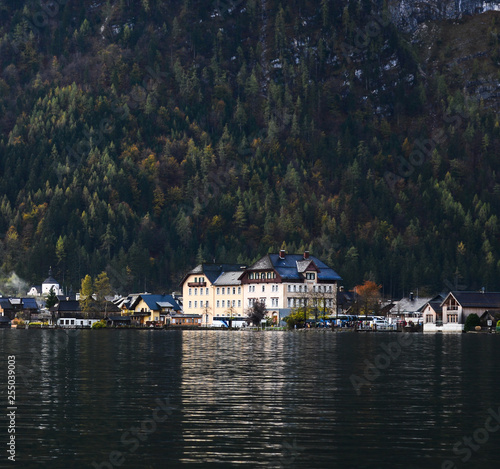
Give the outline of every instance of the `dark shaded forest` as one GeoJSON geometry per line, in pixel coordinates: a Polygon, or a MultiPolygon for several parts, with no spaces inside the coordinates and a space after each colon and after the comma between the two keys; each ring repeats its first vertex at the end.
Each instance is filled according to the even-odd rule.
{"type": "Polygon", "coordinates": [[[0,0],[0,260],[3,273],[14,271],[29,282],[40,283],[51,265],[58,281],[77,290],[83,277],[106,270],[117,292],[174,290],[185,272],[201,261],[247,264],[285,245],[289,253],[307,249],[340,273],[347,289],[368,279],[383,285],[383,294],[396,297],[415,289],[434,293],[458,283],[469,289],[499,290],[500,127],[497,109],[499,75],[499,15],[496,11],[454,22],[435,23],[411,34],[398,31],[386,13],[369,1],[241,0],[213,2],[190,0],[55,1],[51,2],[0,0]]]}

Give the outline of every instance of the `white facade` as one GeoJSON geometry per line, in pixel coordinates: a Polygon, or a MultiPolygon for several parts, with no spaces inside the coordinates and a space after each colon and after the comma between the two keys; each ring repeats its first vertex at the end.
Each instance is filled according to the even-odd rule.
{"type": "Polygon", "coordinates": [[[91,327],[95,323],[99,321],[99,319],[89,319],[69,318],[59,318],[57,321],[57,326],[64,328],[72,328],[91,327]]]}
{"type": "Polygon", "coordinates": [[[231,316],[238,319],[248,316],[247,310],[256,302],[263,302],[271,319],[278,325],[281,319],[289,314],[291,309],[305,307],[315,309],[321,314],[329,314],[336,310],[337,282],[340,277],[330,268],[318,259],[311,257],[307,251],[302,255],[295,254],[287,255],[282,251],[278,254],[266,255],[249,268],[227,264],[215,265],[204,264],[198,266],[186,275],[183,282],[183,309],[186,314],[201,314],[203,318],[202,325],[214,325],[214,317],[227,318],[231,316]]]}

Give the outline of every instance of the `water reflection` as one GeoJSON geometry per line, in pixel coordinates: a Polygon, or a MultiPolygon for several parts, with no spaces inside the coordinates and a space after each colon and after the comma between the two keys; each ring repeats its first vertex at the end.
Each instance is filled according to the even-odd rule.
{"type": "MultiPolygon", "coordinates": [[[[412,335],[412,340],[378,375],[356,393],[350,378],[354,374],[363,376],[367,361],[372,363],[397,338],[397,334],[336,334],[326,331],[260,333],[217,331],[84,331],[69,335],[62,331],[31,330],[27,331],[0,330],[0,356],[15,354],[18,367],[17,388],[18,415],[16,432],[20,467],[119,467],[109,463],[112,452],[121,452],[124,468],[155,468],[188,466],[233,467],[238,465],[295,468],[330,467],[440,467],[445,459],[462,466],[452,447],[484,424],[490,408],[497,410],[500,405],[497,390],[500,384],[496,368],[500,353],[500,338],[495,335],[412,335]],[[154,421],[154,432],[134,434],[134,429],[151,428],[158,400],[168,398],[172,409],[165,421],[154,421]]],[[[471,457],[470,467],[492,467],[495,442],[492,437],[471,457]]],[[[1,371],[6,376],[5,359],[1,371]]]]}

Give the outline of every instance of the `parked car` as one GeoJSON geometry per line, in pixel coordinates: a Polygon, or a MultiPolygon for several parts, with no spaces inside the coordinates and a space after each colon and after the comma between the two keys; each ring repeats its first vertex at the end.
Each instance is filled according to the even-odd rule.
{"type": "Polygon", "coordinates": [[[390,323],[385,319],[381,319],[377,318],[373,320],[371,324],[373,328],[374,327],[380,328],[382,327],[387,328],[392,327],[390,323]]]}

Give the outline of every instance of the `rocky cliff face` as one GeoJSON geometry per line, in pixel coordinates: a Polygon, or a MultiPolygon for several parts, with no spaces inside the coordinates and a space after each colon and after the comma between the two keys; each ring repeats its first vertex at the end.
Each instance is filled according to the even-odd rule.
{"type": "Polygon", "coordinates": [[[389,10],[394,20],[399,27],[405,30],[413,30],[421,23],[425,21],[431,20],[450,19],[459,18],[463,15],[476,14],[491,10],[496,10],[500,11],[500,0],[492,0],[488,1],[480,0],[388,0],[388,6],[389,10]]]}

